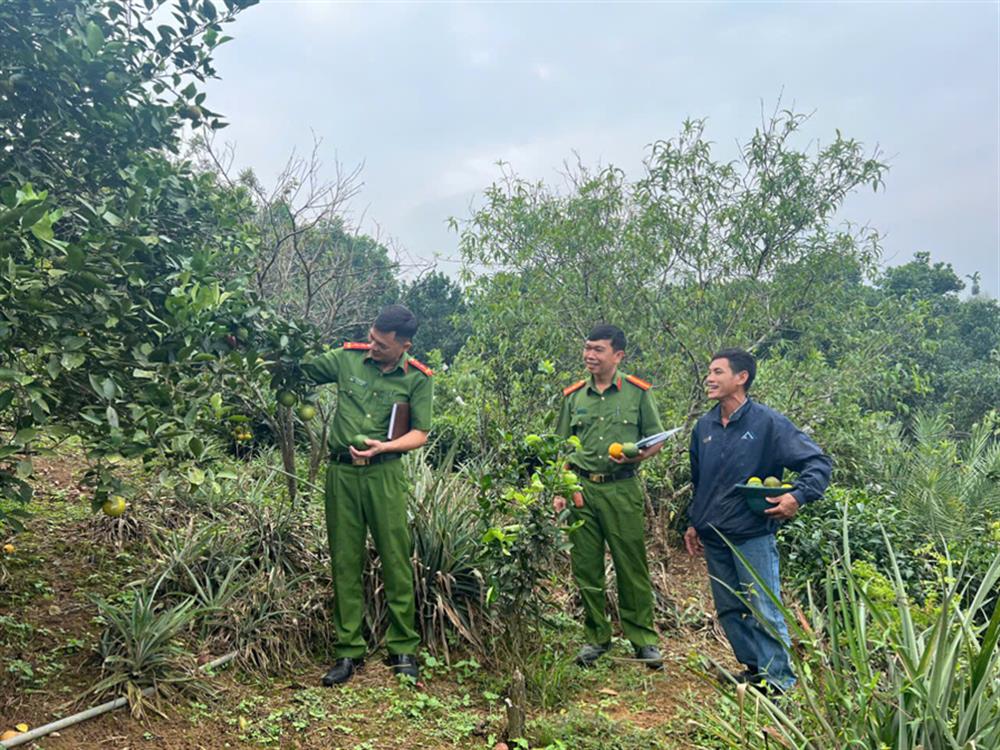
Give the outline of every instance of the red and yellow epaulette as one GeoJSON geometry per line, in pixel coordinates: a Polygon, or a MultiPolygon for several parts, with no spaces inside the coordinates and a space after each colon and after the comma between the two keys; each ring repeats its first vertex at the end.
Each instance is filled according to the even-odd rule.
{"type": "Polygon", "coordinates": [[[416,359],[411,357],[407,360],[407,364],[414,366],[417,369],[425,375],[429,377],[434,374],[432,370],[426,365],[416,359]]]}
{"type": "Polygon", "coordinates": [[[626,380],[636,386],[643,390],[648,390],[652,387],[651,383],[647,382],[633,375],[627,375],[626,380]]]}
{"type": "Polygon", "coordinates": [[[342,346],[346,350],[370,350],[372,345],[368,342],[347,342],[342,346]]]}
{"type": "Polygon", "coordinates": [[[563,389],[563,393],[564,397],[568,396],[581,388],[586,384],[586,380],[581,380],[563,389]]]}

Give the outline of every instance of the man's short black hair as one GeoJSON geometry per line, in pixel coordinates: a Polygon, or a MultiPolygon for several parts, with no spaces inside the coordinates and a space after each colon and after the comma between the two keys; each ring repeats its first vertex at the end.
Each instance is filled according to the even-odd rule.
{"type": "Polygon", "coordinates": [[[748,377],[743,389],[748,392],[755,378],[756,372],[756,361],[753,355],[743,349],[737,348],[727,348],[719,351],[713,355],[712,360],[721,359],[726,359],[734,375],[744,371],[748,373],[748,377]]]}
{"type": "Polygon", "coordinates": [[[624,351],[627,343],[625,334],[621,329],[616,326],[608,324],[601,324],[594,327],[587,337],[588,341],[610,340],[613,351],[624,351]]]}
{"type": "Polygon", "coordinates": [[[373,324],[374,329],[384,333],[394,333],[397,339],[408,341],[412,340],[418,328],[418,322],[415,316],[407,307],[397,304],[387,306],[380,311],[373,324]]]}

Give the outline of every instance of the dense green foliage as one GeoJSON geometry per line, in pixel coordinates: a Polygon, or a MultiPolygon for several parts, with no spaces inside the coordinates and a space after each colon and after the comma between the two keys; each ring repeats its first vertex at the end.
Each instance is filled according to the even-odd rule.
{"type": "MultiPolygon", "coordinates": [[[[316,505],[335,395],[309,392],[297,365],[306,354],[361,337],[381,304],[402,300],[423,320],[415,350],[437,369],[434,444],[407,460],[422,642],[447,663],[454,648],[472,652],[486,664],[532,666],[528,690],[547,708],[555,704],[567,668],[544,645],[546,627],[573,603],[564,584],[566,536],[549,509],[553,494],[570,495],[577,480],[563,471],[568,444],[550,434],[564,386],[581,376],[580,345],[594,323],[616,322],[629,333],[627,369],[653,381],[664,424],[688,427],[708,408],[701,382],[712,352],[724,346],[746,346],[761,360],[754,395],[802,424],[835,459],[835,486],[780,532],[788,581],[809,615],[798,635],[811,660],[799,664],[807,704],[797,714],[766,707],[750,724],[717,722],[706,729],[732,740],[764,716],[789,743],[832,747],[849,741],[891,744],[893,735],[931,746],[995,740],[995,709],[974,702],[995,697],[997,620],[995,550],[1000,534],[1000,306],[974,288],[968,299],[951,266],[918,252],[910,262],[882,271],[877,232],[834,222],[853,191],[881,187],[888,171],[879,154],[837,132],[828,146],[800,147],[801,115],[780,111],[745,141],[735,162],[717,161],[703,121],[685,122],[677,136],[651,145],[636,180],[616,168],[577,168],[560,189],[504,172],[473,215],[456,223],[465,266],[460,283],[435,270],[408,278],[385,244],[349,228],[338,210],[352,189],[298,195],[316,162],[294,167],[276,191],[267,194],[250,171],[233,181],[218,164],[183,148],[190,127],[223,128],[201,91],[227,24],[252,0],[86,0],[0,1],[0,526],[17,532],[31,493],[35,458],[71,440],[84,448],[89,499],[95,510],[112,494],[153,495],[156,511],[112,523],[150,544],[156,570],[123,598],[97,604],[107,626],[99,650],[107,673],[97,691],[128,692],[136,706],[146,685],[191,681],[185,639],[238,651],[244,667],[274,672],[305,652],[329,647],[327,563],[316,505]],[[277,388],[318,406],[318,416],[304,418],[274,402],[277,388]],[[145,469],[144,486],[128,489],[122,476],[145,469]]],[[[681,523],[689,489],[684,436],[646,469],[653,555],[681,523]]],[[[374,555],[367,573],[369,639],[378,644],[386,617],[374,555]]]]}
{"type": "MultiPolygon", "coordinates": [[[[0,9],[0,67],[5,73],[0,108],[4,147],[0,152],[0,267],[0,326],[3,391],[0,395],[0,420],[8,432],[0,452],[6,465],[0,477],[7,496],[29,497],[30,458],[40,436],[83,435],[95,460],[116,455],[145,457],[156,451],[200,457],[205,446],[194,426],[209,398],[213,365],[236,321],[254,315],[237,279],[223,278],[247,242],[249,202],[240,191],[221,188],[212,174],[198,174],[176,157],[185,121],[223,125],[205,106],[197,85],[214,74],[210,53],[226,40],[221,29],[247,1],[216,10],[211,3],[177,3],[176,12],[153,29],[150,24],[162,1],[140,7],[118,2],[5,2],[0,9]]],[[[99,505],[118,482],[96,470],[94,502],[99,505]]]]}
{"type": "Polygon", "coordinates": [[[888,269],[877,281],[878,288],[900,308],[918,311],[911,319],[913,327],[905,338],[901,338],[895,353],[897,365],[911,368],[919,385],[901,396],[894,405],[905,416],[919,409],[937,410],[951,418],[959,429],[965,430],[988,410],[1000,402],[1000,307],[995,300],[983,298],[976,293],[964,301],[957,296],[964,286],[949,264],[937,263],[931,265],[929,253],[917,252],[911,262],[888,269]]]}

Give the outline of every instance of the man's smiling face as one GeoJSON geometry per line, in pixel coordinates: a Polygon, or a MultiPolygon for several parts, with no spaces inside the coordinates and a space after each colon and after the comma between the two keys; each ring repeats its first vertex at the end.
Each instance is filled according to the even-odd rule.
{"type": "Polygon", "coordinates": [[[725,358],[713,359],[709,366],[709,372],[705,379],[706,395],[712,400],[721,400],[736,395],[741,396],[745,394],[745,384],[748,378],[748,374],[745,370],[734,374],[729,360],[725,358]]]}
{"type": "Polygon", "coordinates": [[[587,369],[592,375],[605,376],[612,374],[624,357],[624,351],[615,351],[611,341],[606,339],[586,340],[583,352],[584,363],[587,369]]]}

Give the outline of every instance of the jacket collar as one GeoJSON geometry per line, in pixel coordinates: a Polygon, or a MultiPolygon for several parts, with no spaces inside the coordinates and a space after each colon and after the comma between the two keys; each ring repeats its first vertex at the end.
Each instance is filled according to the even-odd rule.
{"type": "MultiPolygon", "coordinates": [[[[387,375],[400,370],[405,374],[408,372],[409,362],[410,357],[408,353],[404,352],[393,368],[381,374],[387,375]]],[[[381,371],[381,367],[373,360],[370,350],[365,356],[365,360],[377,368],[381,371]]]]}
{"type": "MultiPolygon", "coordinates": [[[[748,395],[745,402],[730,415],[728,422],[730,424],[737,422],[751,409],[752,400],[748,395]]],[[[713,408],[710,413],[713,421],[722,425],[721,408],[721,404],[717,403],[713,408]]]]}
{"type": "MultiPolygon", "coordinates": [[[[612,380],[611,384],[607,390],[615,389],[621,391],[625,376],[620,371],[616,371],[614,378],[612,380]]],[[[591,375],[587,382],[588,388],[594,393],[600,395],[600,393],[594,384],[593,375],[591,375]]]]}

